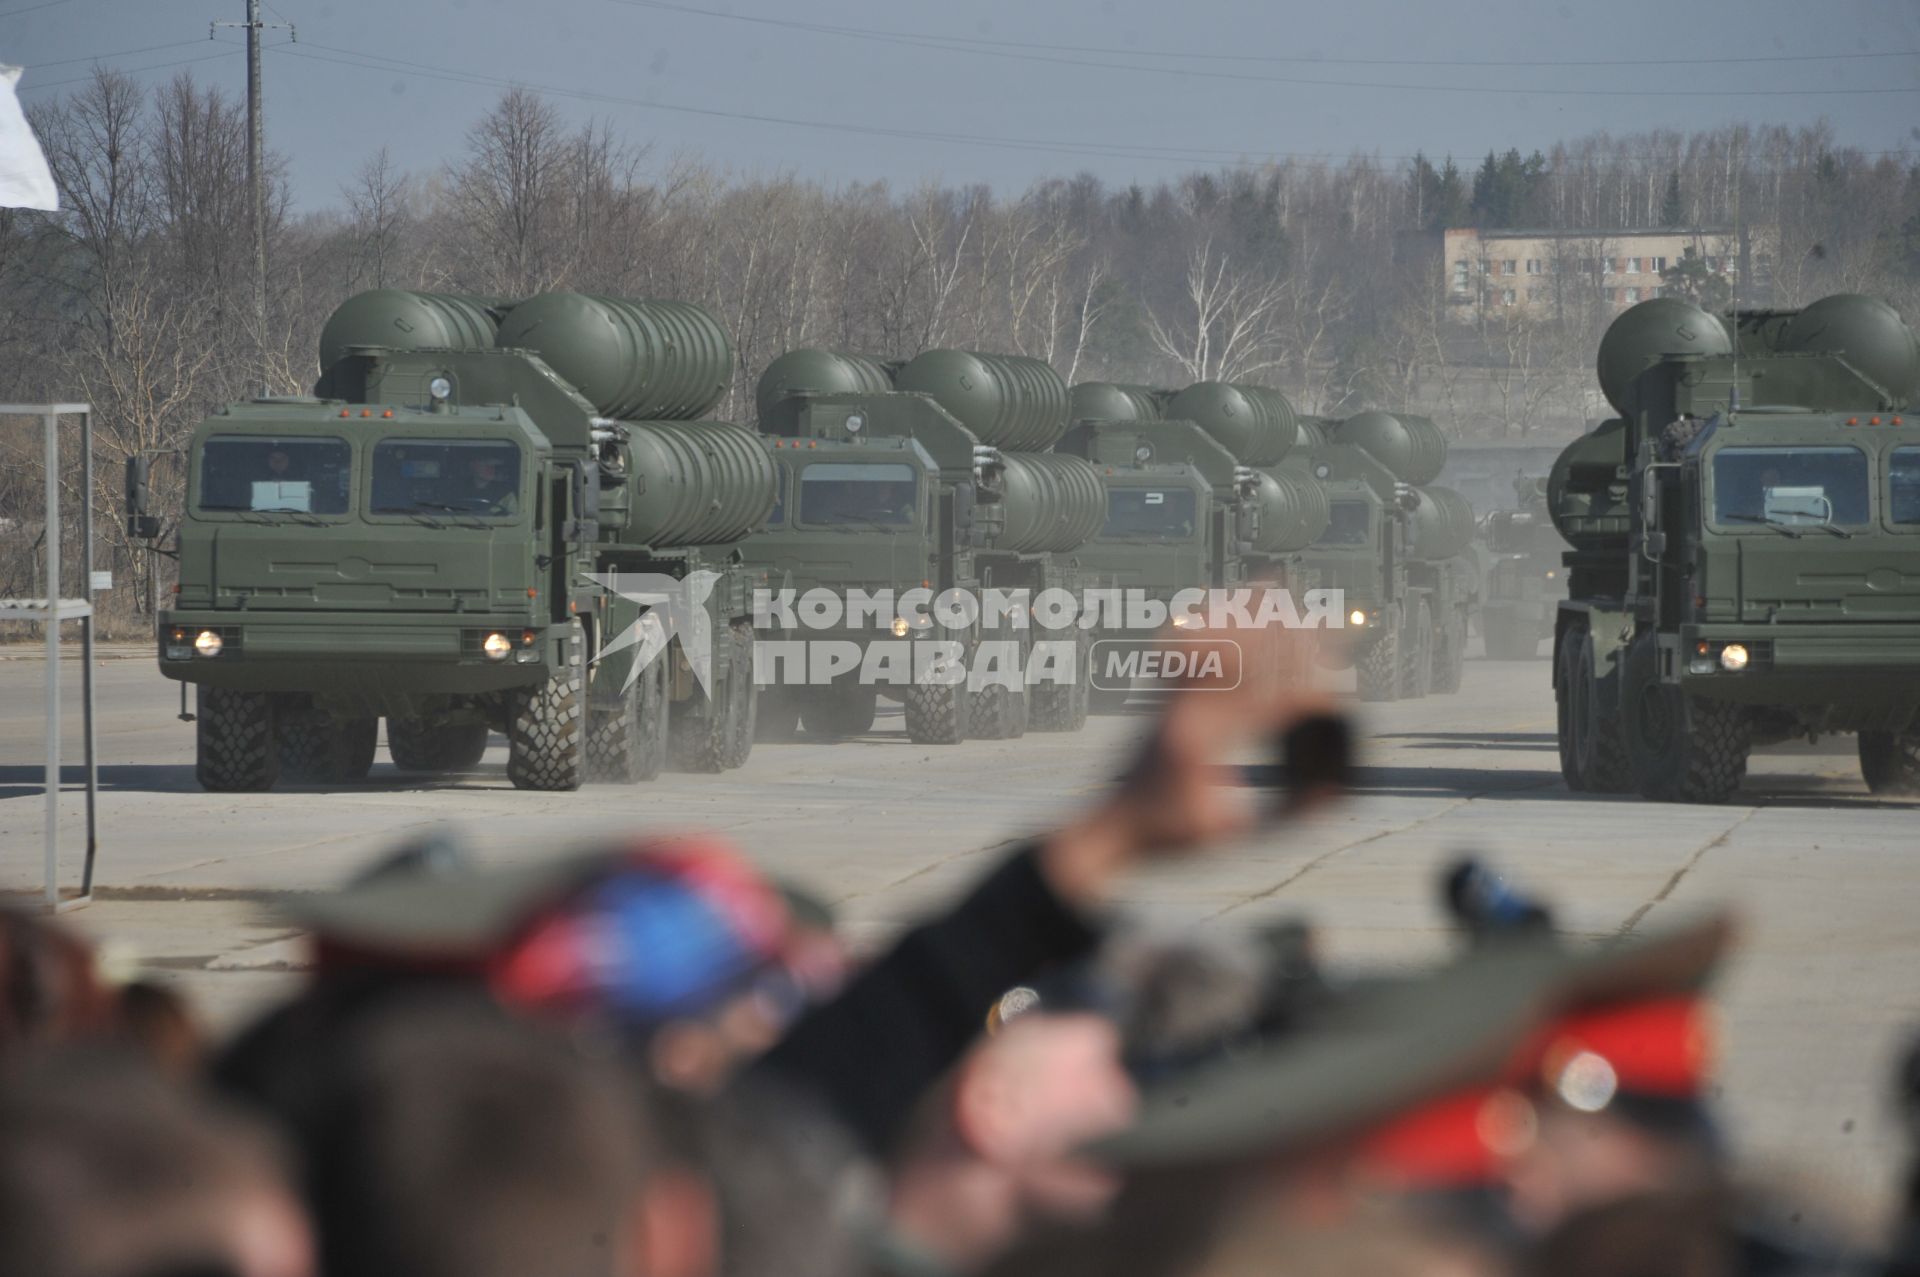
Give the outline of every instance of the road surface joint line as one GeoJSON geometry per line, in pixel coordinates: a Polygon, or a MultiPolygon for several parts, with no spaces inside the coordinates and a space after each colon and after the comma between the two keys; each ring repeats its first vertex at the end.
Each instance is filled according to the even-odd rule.
{"type": "Polygon", "coordinates": [[[1440,810],[1393,828],[1378,831],[1366,837],[1330,849],[1308,860],[1280,881],[1267,888],[1234,902],[1202,919],[1202,923],[1215,921],[1241,908],[1275,896],[1317,868],[1351,850],[1413,830],[1447,815],[1471,802],[1472,795],[1454,800],[1440,810]]]}
{"type": "Polygon", "coordinates": [[[1745,813],[1716,836],[1708,840],[1695,850],[1683,865],[1672,874],[1658,892],[1635,911],[1616,933],[1616,938],[1630,934],[1649,912],[1668,898],[1711,849],[1725,845],[1736,832],[1763,810],[1761,805],[1746,809],[1745,813]]]}

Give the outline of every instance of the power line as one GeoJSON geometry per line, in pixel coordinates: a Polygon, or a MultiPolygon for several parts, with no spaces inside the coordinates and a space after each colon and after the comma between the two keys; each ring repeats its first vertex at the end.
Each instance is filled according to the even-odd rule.
{"type": "Polygon", "coordinates": [[[207,41],[196,39],[108,53],[99,53],[59,60],[43,61],[26,64],[28,69],[37,70],[56,66],[99,61],[104,59],[135,56],[194,45],[204,45],[207,41]]]}
{"type": "Polygon", "coordinates": [[[1169,58],[1182,60],[1277,64],[1489,68],[1658,67],[1772,63],[1920,57],[1920,50],[1864,51],[1821,54],[1735,56],[1659,59],[1487,60],[1465,59],[1410,59],[1234,54],[1045,43],[823,24],[715,11],[661,0],[615,0],[633,6],[710,18],[787,27],[848,36],[941,42],[964,52],[970,46],[1064,53],[1169,58]]]}
{"type": "Polygon", "coordinates": [[[1266,152],[1217,148],[1175,149],[1128,144],[1008,138],[872,125],[858,125],[699,107],[620,96],[587,89],[546,85],[482,73],[430,67],[411,60],[403,61],[304,41],[296,48],[282,45],[273,50],[282,55],[395,74],[496,88],[520,88],[543,95],[643,109],[868,136],[882,136],[921,141],[950,142],[995,148],[1075,154],[1097,158],[1133,158],[1195,164],[1220,162],[1199,157],[1198,151],[1216,157],[1258,155],[1262,160],[1339,158],[1337,153],[1266,152]],[[314,49],[344,56],[326,57],[315,53],[314,49]]]}
{"type": "MultiPolygon", "coordinates": [[[[571,86],[552,86],[465,69],[446,68],[305,41],[296,47],[277,46],[274,53],[390,74],[500,89],[520,88],[544,96],[752,123],[848,134],[967,145],[989,149],[1066,154],[1095,159],[1131,159],[1191,166],[1258,167],[1284,160],[1331,160],[1362,153],[1383,161],[1410,161],[1416,156],[1359,151],[1333,152],[1263,151],[1251,148],[1184,147],[1035,138],[1012,138],[868,124],[851,124],[735,111],[632,98],[571,86]]],[[[1907,150],[1862,152],[1868,155],[1909,155],[1907,150]]]]}
{"type": "Polygon", "coordinates": [[[0,18],[4,18],[60,6],[70,2],[70,0],[46,0],[46,2],[3,11],[0,11],[0,18]]]}
{"type": "MultiPolygon", "coordinates": [[[[128,68],[110,68],[128,74],[135,75],[153,71],[215,60],[236,55],[244,51],[237,47],[230,47],[220,52],[140,67],[128,68]]],[[[18,89],[22,92],[47,89],[90,82],[94,77],[89,75],[42,83],[18,85],[18,89]]],[[[190,43],[204,43],[199,40],[190,43]]]]}
{"type": "Polygon", "coordinates": [[[712,19],[745,22],[883,44],[1036,63],[1182,78],[1289,85],[1294,86],[1502,96],[1676,98],[1851,96],[1920,94],[1920,86],[1813,89],[1621,89],[1537,88],[1500,85],[1451,85],[1259,75],[1226,71],[1113,62],[1018,51],[1017,47],[972,47],[953,43],[951,38],[899,34],[752,15],[727,14],[654,0],[613,0],[626,6],[673,12],[712,19]]]}

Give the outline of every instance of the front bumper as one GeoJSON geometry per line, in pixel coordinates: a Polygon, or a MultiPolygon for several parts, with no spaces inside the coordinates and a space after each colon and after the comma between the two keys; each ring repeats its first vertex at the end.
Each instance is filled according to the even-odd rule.
{"type": "Polygon", "coordinates": [[[567,659],[568,627],[538,625],[524,616],[485,615],[330,613],[274,613],[198,610],[162,613],[156,637],[161,672],[165,677],[206,686],[258,692],[335,694],[344,690],[377,701],[414,696],[485,693],[540,684],[567,659]],[[215,657],[179,656],[201,631],[211,629],[223,638],[222,652],[215,657]],[[495,632],[510,636],[516,648],[503,660],[490,660],[479,650],[477,636],[495,632]],[[530,644],[520,642],[528,629],[536,636],[530,644]],[[174,630],[185,631],[185,641],[172,638],[174,630]]]}
{"type": "Polygon", "coordinates": [[[1752,624],[1687,624],[1680,628],[1676,679],[1689,694],[1733,703],[1887,713],[1894,718],[1909,718],[1920,703],[1920,625],[1860,623],[1756,626],[1752,624]],[[1694,661],[1704,662],[1730,643],[1743,644],[1751,654],[1748,668],[1738,672],[1693,672],[1694,661]]]}

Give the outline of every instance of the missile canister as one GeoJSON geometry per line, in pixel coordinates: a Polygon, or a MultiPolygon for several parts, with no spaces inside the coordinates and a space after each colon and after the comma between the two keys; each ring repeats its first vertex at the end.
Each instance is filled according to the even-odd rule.
{"type": "Polygon", "coordinates": [[[1622,476],[1629,459],[1627,453],[1629,427],[1623,419],[1611,419],[1571,443],[1555,459],[1547,480],[1548,511],[1555,527],[1569,544],[1583,551],[1625,550],[1632,520],[1626,482],[1622,476]]]}
{"type": "Polygon", "coordinates": [[[1146,386],[1106,382],[1084,382],[1076,385],[1071,389],[1070,416],[1072,421],[1127,422],[1146,422],[1164,420],[1163,408],[1168,393],[1146,386]]]}
{"type": "Polygon", "coordinates": [[[1325,531],[1330,519],[1330,507],[1325,488],[1317,479],[1285,470],[1258,471],[1254,497],[1258,510],[1258,529],[1253,545],[1254,552],[1266,554],[1290,553],[1308,547],[1325,531]]]}
{"type": "Polygon", "coordinates": [[[719,544],[738,539],[762,524],[774,504],[776,475],[773,462],[758,434],[727,423],[644,422],[627,424],[623,456],[627,478],[627,522],[617,534],[622,541],[653,546],[689,546],[719,544]]]}
{"type": "Polygon", "coordinates": [[[1416,485],[1429,484],[1444,468],[1447,452],[1447,440],[1437,426],[1428,418],[1371,411],[1349,418],[1332,427],[1330,433],[1333,441],[1358,447],[1372,456],[1401,482],[1416,485]]]}
{"type": "Polygon", "coordinates": [[[1641,372],[1662,356],[1690,354],[1713,356],[1732,354],[1733,343],[1727,327],[1719,318],[1684,300],[1669,297],[1646,300],[1626,309],[1611,323],[1600,344],[1597,360],[1598,378],[1605,397],[1617,412],[1630,418],[1638,406],[1634,397],[1634,385],[1641,372]]]}
{"type": "Polygon", "coordinates": [[[500,324],[496,345],[532,350],[606,416],[631,420],[690,420],[705,414],[727,390],[734,371],[732,346],[722,325],[701,306],[679,301],[615,299],[568,292],[539,294],[512,307],[500,324]]]}
{"type": "Polygon", "coordinates": [[[1194,421],[1246,466],[1269,466],[1282,460],[1298,439],[1297,417],[1290,403],[1276,390],[1247,384],[1210,381],[1196,383],[1173,397],[1165,407],[1167,419],[1194,421]]]}
{"type": "Polygon", "coordinates": [[[1047,453],[1004,453],[1004,527],[994,540],[994,549],[1006,553],[1064,552],[1076,548],[1099,531],[1106,517],[1106,490],[1092,465],[1080,457],[1047,453]]]}
{"type": "Polygon", "coordinates": [[[945,349],[925,351],[902,367],[894,379],[898,390],[927,394],[984,444],[1013,452],[1041,452],[1051,447],[1067,430],[1069,393],[1065,382],[1049,364],[1029,357],[945,349]]]}
{"type": "Polygon", "coordinates": [[[1437,486],[1415,488],[1420,500],[1412,514],[1411,554],[1420,560],[1435,561],[1450,558],[1462,552],[1471,544],[1475,530],[1473,511],[1466,499],[1452,489],[1437,486]]]}
{"type": "Polygon", "coordinates": [[[1895,406],[1908,406],[1920,392],[1920,340],[1892,306],[1878,299],[1854,294],[1835,294],[1815,301],[1791,317],[1780,337],[1780,350],[1838,355],[1888,392],[1895,406]]]}
{"type": "Polygon", "coordinates": [[[892,375],[884,364],[870,357],[815,348],[799,348],[780,355],[767,366],[756,385],[756,411],[761,420],[767,419],[780,402],[797,393],[826,394],[870,394],[885,393],[894,390],[892,375]]]}
{"type": "Polygon", "coordinates": [[[495,343],[496,317],[502,302],[493,298],[378,288],[357,294],[340,304],[324,324],[319,343],[320,368],[324,371],[346,354],[349,347],[370,346],[401,350],[440,348],[466,351],[491,348],[495,343]]]}

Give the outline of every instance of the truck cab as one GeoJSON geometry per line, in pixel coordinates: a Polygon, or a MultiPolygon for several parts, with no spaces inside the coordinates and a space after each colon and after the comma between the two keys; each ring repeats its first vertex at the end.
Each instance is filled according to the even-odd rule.
{"type": "Polygon", "coordinates": [[[555,617],[546,549],[555,487],[551,444],[522,410],[501,406],[458,413],[402,404],[361,405],[314,399],[243,402],[214,413],[198,427],[189,445],[186,505],[178,532],[180,578],[173,604],[158,620],[162,675],[201,687],[200,724],[229,746],[202,760],[203,779],[244,787],[269,780],[281,756],[319,779],[352,779],[371,766],[377,718],[388,717],[402,749],[476,760],[488,725],[497,725],[508,691],[540,684],[571,658],[565,616],[555,617]]]}
{"type": "Polygon", "coordinates": [[[1863,776],[1874,793],[1920,792],[1920,572],[1913,567],[1920,529],[1920,433],[1905,408],[1920,380],[1920,341],[1885,303],[1841,295],[1796,312],[1734,312],[1716,318],[1670,299],[1629,310],[1610,328],[1600,361],[1603,386],[1622,416],[1569,447],[1555,466],[1548,491],[1555,523],[1568,540],[1572,585],[1557,622],[1555,678],[1563,771],[1571,787],[1682,801],[1721,802],[1738,788],[1754,746],[1834,732],[1856,733],[1863,776]]]}

